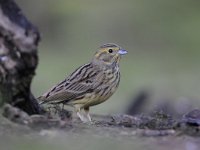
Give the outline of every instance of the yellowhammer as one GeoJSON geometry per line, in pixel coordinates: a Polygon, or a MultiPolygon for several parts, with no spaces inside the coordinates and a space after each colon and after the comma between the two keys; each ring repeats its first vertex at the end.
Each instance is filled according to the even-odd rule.
{"type": "Polygon", "coordinates": [[[79,118],[84,122],[92,121],[89,113],[89,107],[99,104],[107,100],[116,90],[119,84],[120,78],[119,63],[122,55],[126,54],[128,52],[117,45],[112,43],[108,43],[101,46],[95,54],[93,58],[90,63],[83,65],[77,69],[70,75],[64,80],[53,87],[48,91],[38,98],[41,102],[41,104],[47,103],[50,104],[60,104],[60,103],[73,106],[79,118]],[[81,111],[82,110],[86,113],[82,113],[81,111]]]}

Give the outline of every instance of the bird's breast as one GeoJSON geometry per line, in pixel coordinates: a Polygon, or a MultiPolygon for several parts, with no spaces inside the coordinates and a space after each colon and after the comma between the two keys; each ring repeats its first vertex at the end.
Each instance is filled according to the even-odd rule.
{"type": "Polygon", "coordinates": [[[92,106],[97,105],[101,103],[102,103],[108,99],[114,94],[118,87],[120,79],[120,75],[119,72],[115,72],[115,74],[112,74],[108,73],[102,84],[93,91],[95,92],[88,94],[85,95],[86,99],[88,99],[87,104],[86,102],[85,106],[92,106]]]}

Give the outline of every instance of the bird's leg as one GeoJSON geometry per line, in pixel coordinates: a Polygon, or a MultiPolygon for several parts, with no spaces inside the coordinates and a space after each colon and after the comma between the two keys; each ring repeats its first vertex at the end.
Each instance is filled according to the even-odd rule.
{"type": "Polygon", "coordinates": [[[89,107],[87,107],[85,108],[84,109],[87,119],[91,122],[92,122],[89,112],[89,107]]]}
{"type": "Polygon", "coordinates": [[[87,119],[81,114],[81,110],[80,106],[75,106],[75,110],[78,117],[79,117],[82,122],[87,122],[87,119]]]}

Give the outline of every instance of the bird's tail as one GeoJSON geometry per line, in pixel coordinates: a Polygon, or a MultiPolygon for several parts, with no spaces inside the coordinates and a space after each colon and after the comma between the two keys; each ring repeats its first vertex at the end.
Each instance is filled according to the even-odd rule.
{"type": "Polygon", "coordinates": [[[40,96],[36,99],[39,101],[39,105],[45,104],[46,102],[45,101],[45,97],[44,96],[40,96]]]}

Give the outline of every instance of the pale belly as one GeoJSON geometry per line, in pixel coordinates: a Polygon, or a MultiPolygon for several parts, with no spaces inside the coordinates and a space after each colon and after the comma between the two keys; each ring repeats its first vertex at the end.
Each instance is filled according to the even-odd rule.
{"type": "Polygon", "coordinates": [[[104,102],[110,98],[113,94],[113,93],[107,96],[103,97],[102,97],[98,95],[94,96],[90,96],[92,97],[88,100],[86,104],[84,104],[84,107],[97,105],[104,102]]]}
{"type": "Polygon", "coordinates": [[[113,88],[109,94],[105,96],[102,96],[95,93],[90,93],[86,94],[84,98],[79,100],[72,101],[71,104],[72,105],[80,105],[82,109],[83,108],[92,106],[97,105],[104,102],[110,98],[114,93],[116,90],[116,88],[113,88]]]}

